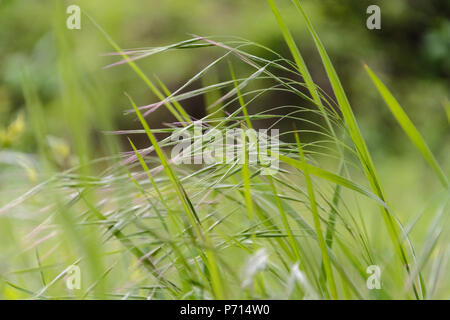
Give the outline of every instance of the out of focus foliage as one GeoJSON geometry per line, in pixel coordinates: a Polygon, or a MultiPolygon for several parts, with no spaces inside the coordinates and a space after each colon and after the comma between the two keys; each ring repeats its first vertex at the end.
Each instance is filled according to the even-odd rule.
{"type": "MultiPolygon", "coordinates": [[[[66,6],[75,3],[96,20],[122,48],[146,47],[167,44],[187,37],[187,33],[206,35],[240,36],[276,49],[290,56],[265,1],[245,1],[231,0],[187,2],[183,0],[139,1],[98,0],[94,1],[54,1],[2,0],[0,4],[0,125],[2,132],[2,146],[25,151],[36,150],[36,142],[31,131],[27,129],[21,138],[5,137],[5,132],[24,110],[25,104],[21,82],[21,70],[26,66],[32,75],[48,121],[48,133],[70,141],[71,134],[66,124],[61,101],[64,84],[61,74],[62,64],[66,62],[73,71],[80,89],[90,88],[92,97],[82,94],[85,106],[86,129],[95,135],[106,127],[91,110],[93,105],[102,104],[111,116],[111,127],[129,128],[135,125],[122,116],[123,106],[120,102],[125,90],[139,97],[138,103],[152,102],[153,97],[126,66],[103,70],[102,67],[115,60],[99,55],[112,51],[103,37],[84,15],[81,30],[65,30],[66,6]]],[[[450,23],[446,15],[450,10],[450,2],[436,0],[424,1],[345,1],[303,1],[335,63],[365,128],[365,133],[371,143],[378,144],[387,151],[400,152],[403,148],[397,137],[400,132],[385,110],[379,107],[380,100],[373,91],[366,89],[370,84],[361,66],[363,60],[378,69],[416,122],[422,127],[431,145],[445,154],[449,148],[441,148],[448,139],[443,102],[446,98],[450,73],[450,23]],[[382,30],[369,30],[365,27],[366,9],[371,3],[381,6],[382,30]]],[[[163,80],[169,88],[174,88],[193,74],[198,66],[203,65],[210,54],[206,49],[203,55],[165,55],[163,59],[157,56],[141,62],[146,73],[163,75],[163,80]]],[[[290,1],[278,1],[303,52],[315,79],[323,88],[329,88],[312,43],[290,1]]],[[[199,115],[203,114],[203,101],[193,101],[188,108],[199,115]]],[[[158,113],[152,121],[163,122],[168,114],[158,113]]]]}

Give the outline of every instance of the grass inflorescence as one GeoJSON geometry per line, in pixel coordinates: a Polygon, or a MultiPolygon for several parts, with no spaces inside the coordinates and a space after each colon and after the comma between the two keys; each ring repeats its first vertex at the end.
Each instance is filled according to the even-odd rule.
{"type": "MultiPolygon", "coordinates": [[[[141,107],[127,94],[128,114],[135,115],[143,130],[109,132],[128,136],[130,151],[94,163],[108,163],[102,174],[92,174],[87,162],[49,178],[22,197],[0,209],[0,215],[24,203],[40,192],[50,197],[52,204],[39,211],[47,216],[32,232],[55,230],[55,235],[32,244],[38,263],[36,267],[12,272],[3,276],[6,286],[26,297],[43,298],[226,299],[321,299],[434,298],[443,279],[448,253],[446,225],[450,192],[448,178],[422,136],[389,90],[367,65],[367,73],[400,126],[431,168],[442,185],[442,192],[433,197],[422,212],[411,221],[402,221],[391,205],[368,146],[335,68],[300,1],[292,1],[311,35],[330,83],[335,100],[315,83],[290,30],[273,0],[267,0],[292,56],[293,61],[262,45],[238,38],[222,39],[198,36],[164,47],[124,51],[94,22],[122,60],[112,65],[128,64],[159,101],[141,107]],[[137,60],[178,50],[213,50],[222,54],[172,93],[159,78],[151,80],[137,64],[137,60]],[[213,130],[225,138],[229,129],[239,129],[241,134],[232,138],[238,152],[230,159],[210,163],[180,164],[170,154],[177,142],[169,136],[176,131],[193,138],[199,119],[203,127],[200,132],[204,142],[189,148],[189,156],[201,158],[205,150],[218,142],[207,135],[213,130]],[[276,128],[281,121],[291,123],[292,129],[279,132],[277,150],[269,150],[269,157],[280,164],[275,173],[266,174],[267,167],[260,157],[261,144],[249,132],[269,123],[264,129],[276,128]],[[65,274],[55,270],[67,263],[85,266],[90,275],[80,294],[67,293],[63,281],[65,274]],[[195,120],[183,106],[184,101],[203,95],[207,103],[207,116],[195,120]],[[292,105],[275,105],[262,111],[257,107],[261,97],[280,94],[290,94],[297,102],[292,105]],[[157,129],[150,127],[148,120],[160,108],[166,108],[177,121],[157,129]],[[432,216],[425,239],[418,247],[410,235],[422,215],[432,216]],[[380,289],[371,290],[367,284],[369,275],[367,267],[377,265],[382,273],[380,289]],[[81,255],[76,257],[68,251],[71,246],[55,236],[68,230],[71,241],[79,243],[81,255]],[[148,138],[148,148],[137,149],[132,136],[143,134],[148,138]],[[42,280],[28,284],[19,275],[37,273],[42,280]],[[227,80],[219,81],[215,75],[218,67],[228,71],[227,80]],[[264,57],[251,54],[254,47],[265,50],[264,57]],[[249,150],[257,150],[257,161],[250,161],[249,150]],[[55,250],[64,251],[63,256],[51,256],[55,250]],[[202,87],[194,87],[201,79],[202,87]],[[312,134],[316,138],[302,140],[312,134]],[[248,70],[246,74],[234,70],[248,70]]],[[[36,133],[43,134],[42,122],[31,82],[24,74],[24,87],[30,111],[36,114],[36,133]]],[[[85,140],[78,142],[79,152],[86,156],[85,140]]],[[[77,94],[70,87],[64,92],[75,99],[77,94]]],[[[228,143],[225,139],[220,146],[224,151],[228,143]]],[[[42,157],[46,157],[46,148],[41,147],[42,157]]]]}

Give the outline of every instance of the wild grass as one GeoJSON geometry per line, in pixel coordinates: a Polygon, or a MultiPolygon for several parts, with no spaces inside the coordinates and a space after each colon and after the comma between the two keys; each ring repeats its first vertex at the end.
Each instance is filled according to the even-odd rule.
{"type": "MultiPolygon", "coordinates": [[[[289,29],[273,0],[267,0],[292,55],[293,61],[262,45],[238,38],[221,39],[198,36],[164,47],[124,51],[91,19],[121,59],[115,65],[128,64],[159,101],[140,108],[128,94],[129,113],[135,115],[143,129],[108,132],[129,137],[130,151],[103,159],[89,161],[88,139],[83,132],[74,132],[80,164],[57,175],[48,167],[48,179],[14,201],[0,208],[0,215],[13,214],[20,208],[33,207],[40,222],[31,227],[23,242],[29,245],[20,255],[26,268],[4,274],[4,296],[45,299],[71,298],[184,299],[416,299],[448,298],[448,278],[445,274],[448,258],[448,205],[450,193],[448,179],[422,136],[392,94],[369,67],[365,68],[395,119],[430,167],[442,185],[442,190],[419,209],[413,220],[402,221],[390,204],[384,185],[376,169],[376,165],[335,68],[300,1],[292,1],[311,34],[331,85],[335,99],[327,95],[314,81],[289,29]],[[199,96],[206,97],[208,114],[202,120],[204,136],[213,129],[224,135],[227,129],[242,128],[242,135],[235,137],[239,152],[231,161],[192,165],[178,164],[169,154],[176,143],[169,138],[174,131],[194,136],[196,123],[183,106],[184,101],[199,96]],[[135,62],[170,50],[214,50],[221,55],[172,93],[158,77],[153,82],[135,62]],[[275,175],[262,175],[266,168],[263,161],[249,162],[249,150],[261,147],[247,132],[269,122],[268,129],[277,127],[280,121],[293,123],[293,130],[280,132],[280,149],[269,154],[281,164],[275,175]],[[71,291],[64,287],[65,268],[72,264],[81,265],[83,284],[81,291],[71,291]],[[275,105],[267,110],[255,112],[262,97],[281,93],[293,95],[296,105],[275,105]],[[167,108],[176,120],[162,128],[151,128],[148,121],[159,108],[167,108]],[[381,268],[381,289],[370,290],[366,284],[370,264],[381,268]],[[423,218],[428,224],[421,243],[415,242],[411,235],[423,218]],[[148,147],[139,151],[132,139],[137,133],[148,137],[148,147]],[[218,69],[228,71],[227,80],[210,83],[218,69]],[[267,54],[263,57],[252,54],[253,47],[263,48],[267,54]],[[100,173],[92,174],[98,164],[105,169],[100,173]],[[315,138],[311,141],[301,138],[312,132],[315,138]],[[203,87],[194,87],[202,79],[203,87]]],[[[24,72],[24,89],[30,114],[34,115],[34,132],[43,140],[45,128],[31,78],[24,72]]],[[[70,70],[62,64],[68,101],[79,100],[70,70]]],[[[189,154],[197,156],[214,143],[207,138],[202,146],[193,145],[189,154]]],[[[75,128],[83,115],[67,106],[67,110],[75,128]]],[[[41,158],[45,161],[48,148],[41,144],[41,158]]]]}

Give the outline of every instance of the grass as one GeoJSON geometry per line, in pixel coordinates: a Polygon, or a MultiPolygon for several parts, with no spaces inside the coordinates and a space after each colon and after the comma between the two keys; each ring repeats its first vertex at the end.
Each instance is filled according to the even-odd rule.
{"type": "Polygon", "coordinates": [[[70,299],[120,298],[129,299],[411,299],[448,298],[448,278],[445,273],[448,256],[448,205],[450,193],[447,176],[416,127],[387,88],[369,67],[365,68],[394,117],[431,168],[442,187],[412,219],[405,220],[392,206],[368,146],[335,68],[300,1],[292,1],[312,37],[331,85],[336,101],[315,83],[288,27],[273,0],[267,0],[294,61],[289,60],[269,48],[238,38],[219,39],[199,36],[165,47],[123,51],[94,20],[90,19],[121,59],[114,65],[127,64],[160,101],[140,108],[128,93],[129,113],[136,116],[143,130],[115,131],[115,135],[128,135],[131,151],[92,161],[87,137],[78,126],[87,111],[77,113],[70,107],[70,100],[82,104],[86,99],[79,92],[76,77],[64,63],[71,60],[63,35],[59,35],[62,57],[61,76],[65,83],[66,109],[74,135],[79,138],[74,142],[80,160],[77,166],[60,173],[54,173],[45,141],[45,128],[41,107],[30,76],[25,72],[23,78],[24,91],[38,141],[42,160],[47,164],[47,179],[22,196],[0,208],[0,215],[11,215],[29,207],[38,212],[27,230],[28,235],[19,241],[24,249],[16,257],[15,265],[21,268],[3,273],[0,295],[9,298],[70,299]],[[168,51],[213,49],[223,53],[172,93],[158,77],[154,83],[137,64],[137,60],[168,51]],[[205,149],[220,145],[224,151],[229,142],[214,138],[214,132],[225,138],[228,129],[240,129],[233,139],[238,151],[230,161],[191,165],[178,163],[169,155],[176,143],[169,135],[180,133],[189,141],[198,133],[193,118],[183,106],[184,101],[203,95],[207,104],[208,114],[202,118],[204,143],[188,149],[190,156],[200,156],[205,149]],[[280,148],[269,152],[271,159],[279,161],[279,170],[273,175],[264,174],[267,167],[259,152],[263,146],[250,131],[270,122],[268,129],[275,128],[280,121],[292,122],[295,129],[279,133],[280,148]],[[83,272],[82,292],[70,291],[64,285],[65,269],[72,264],[78,264],[83,272]],[[263,111],[257,110],[258,98],[282,93],[293,95],[296,105],[276,105],[263,111]],[[163,105],[177,121],[159,129],[151,128],[147,119],[163,105]],[[381,289],[369,290],[366,284],[369,265],[377,265],[382,269],[381,289]],[[135,145],[131,134],[142,134],[148,138],[148,147],[140,150],[135,145]],[[229,80],[219,81],[216,73],[221,67],[229,71],[229,80]],[[264,57],[252,55],[251,50],[255,45],[267,51],[264,57]],[[249,161],[249,150],[258,150],[257,163],[249,161]],[[311,141],[302,139],[312,132],[316,138],[311,141]],[[203,85],[200,89],[194,86],[198,79],[203,85]]]}

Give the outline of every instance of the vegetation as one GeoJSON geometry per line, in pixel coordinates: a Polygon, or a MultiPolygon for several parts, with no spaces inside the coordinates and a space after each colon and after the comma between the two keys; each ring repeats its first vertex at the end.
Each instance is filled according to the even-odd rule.
{"type": "MultiPolygon", "coordinates": [[[[0,297],[44,299],[333,299],[449,299],[450,283],[446,273],[449,255],[449,200],[448,163],[442,166],[413,122],[377,73],[365,64],[360,66],[374,85],[369,89],[382,97],[375,108],[389,110],[404,133],[403,140],[417,149],[414,156],[429,167],[418,166],[427,174],[427,181],[419,181],[424,191],[430,183],[433,192],[408,215],[391,203],[401,193],[414,201],[416,189],[393,190],[391,179],[382,179],[377,162],[376,149],[371,148],[330,57],[301,1],[294,0],[292,5],[311,37],[331,88],[328,92],[314,80],[293,34],[274,0],[267,0],[292,58],[285,57],[272,48],[237,37],[210,37],[193,35],[188,39],[157,48],[122,49],[90,15],[84,15],[115,51],[109,55],[118,58],[110,67],[117,68],[126,63],[158,101],[141,107],[133,93],[126,93],[120,103],[129,103],[126,116],[138,120],[140,129],[115,130],[110,109],[119,102],[88,104],[109,94],[95,92],[96,83],[81,83],[71,62],[72,57],[62,29],[56,37],[60,54],[59,68],[63,106],[72,140],[74,155],[70,154],[64,141],[48,137],[45,112],[31,71],[25,67],[20,71],[30,128],[37,142],[37,157],[17,152],[1,152],[2,157],[20,165],[7,170],[13,187],[13,177],[26,173],[34,187],[20,183],[20,194],[0,206],[1,232],[7,239],[0,248],[11,260],[0,262],[0,297]],[[228,129],[242,129],[234,139],[238,151],[232,161],[195,164],[177,164],[170,152],[177,142],[170,137],[175,133],[183,133],[190,139],[199,134],[194,130],[199,119],[203,125],[203,145],[189,148],[190,156],[197,157],[217,142],[207,134],[213,129],[225,137],[228,129]],[[215,57],[175,90],[170,91],[160,78],[149,76],[139,63],[158,56],[183,54],[194,55],[206,51],[215,53],[215,57]],[[251,138],[250,129],[277,129],[281,125],[279,149],[269,151],[270,158],[279,162],[277,173],[265,174],[268,165],[261,158],[255,163],[249,160],[249,150],[260,150],[260,141],[251,138]],[[83,123],[92,114],[105,133],[99,144],[108,156],[94,157],[91,135],[83,123]],[[81,290],[68,290],[65,281],[69,265],[80,265],[82,281],[81,290]],[[198,119],[183,104],[199,97],[207,101],[206,114],[198,119]],[[369,289],[367,268],[373,264],[381,268],[381,289],[369,289]],[[150,120],[163,109],[171,116],[158,127],[150,120]],[[289,104],[278,103],[276,96],[289,96],[289,104]],[[127,151],[121,151],[120,139],[127,136],[127,151]],[[272,106],[259,107],[268,95],[272,106]]],[[[20,115],[3,134],[5,146],[25,127],[20,115]]]]}

